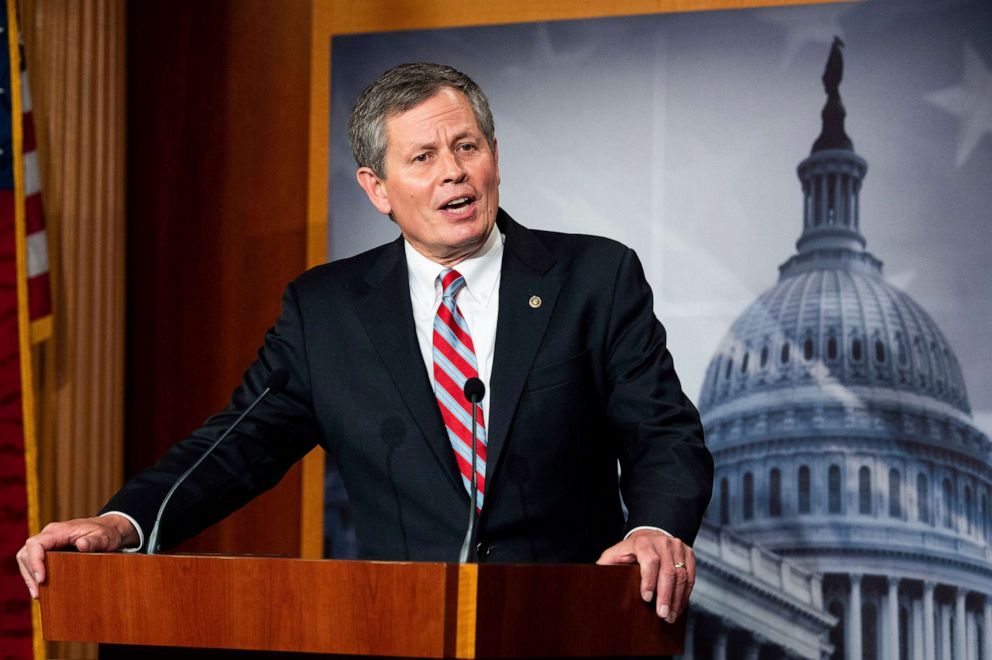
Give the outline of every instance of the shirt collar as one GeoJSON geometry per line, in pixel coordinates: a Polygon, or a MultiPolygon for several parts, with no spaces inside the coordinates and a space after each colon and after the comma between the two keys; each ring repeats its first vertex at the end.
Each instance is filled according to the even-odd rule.
{"type": "MultiPolygon", "coordinates": [[[[465,291],[458,296],[471,295],[483,308],[487,306],[499,279],[502,260],[504,236],[495,226],[481,249],[454,267],[465,279],[465,291]]],[[[404,240],[404,246],[408,269],[410,289],[417,304],[429,309],[440,299],[441,291],[438,276],[446,267],[431,260],[416,250],[408,241],[404,240]]]]}

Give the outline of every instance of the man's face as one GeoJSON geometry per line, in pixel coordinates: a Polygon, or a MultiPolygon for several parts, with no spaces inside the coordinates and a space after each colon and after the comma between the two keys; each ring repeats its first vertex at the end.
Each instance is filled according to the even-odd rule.
{"type": "Polygon", "coordinates": [[[387,139],[384,179],[365,166],[357,171],[358,181],[380,213],[392,215],[406,240],[418,251],[434,261],[450,266],[473,254],[484,244],[495,223],[498,206],[498,152],[489,147],[478,125],[467,98],[456,90],[446,88],[408,111],[388,117],[385,123],[387,139]]]}

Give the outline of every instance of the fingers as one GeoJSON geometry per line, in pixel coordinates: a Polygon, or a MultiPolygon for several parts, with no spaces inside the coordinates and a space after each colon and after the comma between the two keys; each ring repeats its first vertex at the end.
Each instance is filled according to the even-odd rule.
{"type": "MultiPolygon", "coordinates": [[[[645,602],[650,602],[655,593],[656,588],[659,586],[659,574],[662,564],[660,557],[655,553],[649,551],[637,552],[637,561],[640,567],[641,574],[640,591],[642,598],[645,602]]],[[[665,616],[659,609],[659,616],[665,616]]],[[[659,593],[659,608],[661,602],[659,593]]]]}
{"type": "Polygon", "coordinates": [[[656,539],[651,549],[659,555],[658,586],[656,597],[656,609],[658,617],[664,619],[669,623],[673,623],[681,611],[683,587],[685,579],[685,564],[683,557],[688,548],[678,540],[670,537],[662,539],[656,539]]]}
{"type": "Polygon", "coordinates": [[[673,557],[671,576],[671,585],[669,605],[669,612],[666,612],[666,616],[659,613],[659,616],[664,616],[670,623],[675,621],[684,609],[687,598],[687,589],[688,577],[687,564],[685,560],[685,555],[679,556],[677,550],[673,552],[673,557]]]}
{"type": "Polygon", "coordinates": [[[696,570],[696,562],[693,550],[676,539],[671,544],[671,569],[664,560],[659,582],[664,584],[659,587],[658,598],[658,616],[673,624],[686,609],[695,582],[696,570]],[[667,609],[663,608],[667,604],[667,609]]]}
{"type": "Polygon", "coordinates": [[[69,539],[66,535],[67,529],[60,523],[48,524],[39,534],[28,539],[23,546],[16,554],[19,570],[33,599],[38,597],[38,585],[44,582],[46,576],[44,560],[45,554],[48,549],[69,545],[69,539]]]}
{"type": "Polygon", "coordinates": [[[673,624],[685,610],[695,581],[696,565],[693,551],[679,539],[654,531],[636,532],[620,543],[604,551],[597,564],[639,563],[641,575],[639,586],[641,597],[648,603],[654,597],[657,616],[673,624]]]}
{"type": "Polygon", "coordinates": [[[691,548],[686,548],[685,560],[686,566],[686,591],[684,599],[684,605],[687,605],[695,584],[696,578],[696,561],[694,553],[691,548]]]}
{"type": "Polygon", "coordinates": [[[83,552],[112,551],[119,549],[125,537],[115,525],[119,522],[110,517],[106,518],[89,518],[49,524],[38,534],[28,539],[16,555],[19,570],[32,598],[37,598],[39,593],[39,585],[45,582],[46,576],[45,559],[46,551],[72,546],[83,552]]]}
{"type": "Polygon", "coordinates": [[[614,565],[635,563],[637,559],[635,553],[630,549],[631,545],[624,541],[605,550],[597,561],[597,565],[614,565]]]}
{"type": "Polygon", "coordinates": [[[32,563],[28,556],[29,550],[27,542],[15,555],[19,571],[32,598],[36,599],[38,596],[38,584],[44,577],[43,573],[44,569],[42,563],[42,569],[38,571],[32,568],[32,563]]]}

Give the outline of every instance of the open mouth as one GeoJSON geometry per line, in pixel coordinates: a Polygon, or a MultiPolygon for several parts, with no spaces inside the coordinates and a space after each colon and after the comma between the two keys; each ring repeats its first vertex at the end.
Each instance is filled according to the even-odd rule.
{"type": "Polygon", "coordinates": [[[455,211],[455,212],[463,210],[470,206],[475,200],[475,198],[471,196],[460,196],[462,197],[453,198],[441,207],[442,210],[451,211],[455,211]]]}

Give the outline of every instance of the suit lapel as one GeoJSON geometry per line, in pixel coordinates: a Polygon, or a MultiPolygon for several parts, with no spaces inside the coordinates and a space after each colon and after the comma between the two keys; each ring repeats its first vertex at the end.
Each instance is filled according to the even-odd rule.
{"type": "Polygon", "coordinates": [[[541,343],[557,299],[561,284],[557,278],[545,276],[555,262],[554,257],[529,231],[517,224],[501,210],[497,220],[506,237],[501,278],[496,340],[491,379],[491,401],[489,437],[487,451],[487,463],[490,472],[487,476],[487,490],[491,491],[493,480],[499,469],[499,459],[505,444],[508,431],[525,383],[541,343]],[[531,305],[534,295],[540,299],[539,305],[531,305]]]}
{"type": "Polygon", "coordinates": [[[408,275],[401,237],[388,247],[384,254],[369,271],[365,279],[368,290],[356,296],[355,305],[359,316],[371,340],[392,378],[394,384],[431,449],[455,488],[468,501],[442,420],[423,361],[416,335],[411,305],[408,275]]]}

